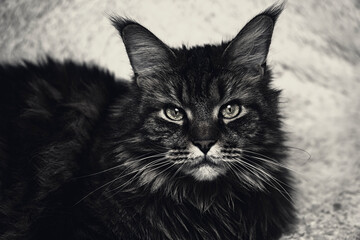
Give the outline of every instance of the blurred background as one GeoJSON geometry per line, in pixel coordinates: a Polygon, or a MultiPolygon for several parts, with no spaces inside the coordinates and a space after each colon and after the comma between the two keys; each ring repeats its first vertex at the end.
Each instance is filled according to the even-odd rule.
{"type": "MultiPolygon", "coordinates": [[[[298,192],[295,200],[299,213],[299,223],[295,232],[282,239],[333,239],[360,240],[360,62],[360,0],[327,1],[323,0],[288,0],[285,8],[276,25],[267,63],[272,66],[275,78],[274,86],[283,90],[281,104],[285,117],[286,128],[289,133],[289,140],[287,144],[290,148],[289,167],[294,169],[298,192]],[[309,161],[307,153],[299,149],[305,150],[312,156],[309,161]]],[[[136,20],[149,29],[166,43],[173,47],[184,45],[190,46],[219,42],[232,39],[244,25],[251,18],[275,2],[267,0],[231,0],[225,1],[205,0],[199,1],[181,0],[150,0],[146,1],[126,0],[0,0],[0,62],[18,62],[23,59],[37,61],[42,59],[47,55],[61,60],[67,58],[99,65],[110,70],[119,78],[130,79],[131,69],[120,37],[107,18],[113,15],[126,16],[136,20]]]]}

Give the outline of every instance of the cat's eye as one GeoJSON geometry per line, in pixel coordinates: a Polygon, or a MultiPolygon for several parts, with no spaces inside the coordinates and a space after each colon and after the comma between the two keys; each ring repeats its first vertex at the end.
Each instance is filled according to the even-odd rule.
{"type": "Polygon", "coordinates": [[[227,103],[229,104],[225,104],[220,111],[221,114],[224,119],[232,119],[238,116],[241,112],[241,110],[242,110],[240,105],[236,103],[227,103]]]}
{"type": "Polygon", "coordinates": [[[165,115],[168,118],[173,121],[179,121],[183,120],[184,116],[183,110],[179,108],[172,106],[164,109],[165,115]]]}

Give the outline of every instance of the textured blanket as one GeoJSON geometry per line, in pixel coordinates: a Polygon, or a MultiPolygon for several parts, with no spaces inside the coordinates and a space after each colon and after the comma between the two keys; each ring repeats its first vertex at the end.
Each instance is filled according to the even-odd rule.
{"type": "MultiPolygon", "coordinates": [[[[286,117],[285,122],[289,137],[290,156],[289,167],[295,172],[297,194],[295,200],[299,214],[299,223],[294,233],[283,237],[283,239],[360,239],[360,70],[360,0],[325,1],[307,0],[299,1],[289,0],[275,28],[273,40],[269,55],[269,62],[275,73],[275,86],[284,90],[282,97],[282,107],[286,117]]],[[[14,62],[24,59],[34,61],[43,58],[46,54],[58,59],[68,58],[94,63],[109,69],[122,78],[129,78],[131,70],[122,42],[115,29],[111,25],[108,17],[115,14],[135,19],[155,33],[162,40],[172,46],[214,43],[231,39],[247,21],[274,2],[264,0],[200,1],[150,0],[146,1],[112,0],[55,0],[51,1],[35,0],[0,0],[0,62],[14,62]]]]}

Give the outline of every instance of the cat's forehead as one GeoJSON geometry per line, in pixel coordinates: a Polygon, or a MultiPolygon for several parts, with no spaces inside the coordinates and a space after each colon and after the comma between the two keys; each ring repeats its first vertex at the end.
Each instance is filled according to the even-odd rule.
{"type": "Polygon", "coordinates": [[[226,101],[232,98],[240,98],[245,89],[255,89],[258,81],[255,79],[259,77],[259,73],[256,69],[248,68],[245,66],[241,66],[235,71],[231,71],[223,67],[224,65],[221,54],[223,50],[221,47],[205,46],[203,47],[198,47],[187,50],[181,57],[179,70],[176,74],[180,75],[180,79],[174,79],[179,83],[172,85],[178,87],[181,91],[181,96],[183,101],[190,105],[205,107],[217,103],[222,100],[226,101]]]}
{"type": "Polygon", "coordinates": [[[170,69],[163,69],[152,76],[151,83],[148,88],[151,94],[153,99],[156,99],[164,104],[168,103],[199,111],[200,108],[204,111],[212,110],[220,105],[239,97],[246,92],[242,90],[249,87],[252,83],[246,80],[251,77],[247,76],[250,70],[239,68],[237,72],[229,71],[223,67],[222,56],[223,46],[216,46],[206,45],[198,47],[186,48],[175,50],[176,58],[174,68],[170,69]]]}
{"type": "Polygon", "coordinates": [[[200,46],[192,47],[188,49],[184,47],[180,50],[176,52],[178,69],[177,73],[180,77],[180,81],[178,85],[181,89],[181,97],[184,102],[190,105],[205,106],[209,105],[212,101],[216,101],[220,99],[219,88],[216,76],[219,72],[221,61],[221,53],[224,49],[220,46],[216,46],[206,45],[204,46],[200,46]]]}
{"type": "Polygon", "coordinates": [[[177,59],[177,63],[180,68],[182,68],[182,71],[188,72],[188,74],[199,75],[208,74],[217,70],[221,67],[222,63],[222,55],[226,46],[222,44],[220,45],[211,45],[195,46],[188,48],[184,46],[183,48],[179,49],[174,49],[175,54],[177,59]]]}
{"type": "Polygon", "coordinates": [[[194,77],[190,79],[189,78],[181,82],[182,88],[181,95],[181,99],[182,103],[188,106],[202,109],[209,108],[219,102],[221,98],[221,94],[222,90],[221,90],[216,78],[212,76],[197,76],[199,77],[194,77]]]}

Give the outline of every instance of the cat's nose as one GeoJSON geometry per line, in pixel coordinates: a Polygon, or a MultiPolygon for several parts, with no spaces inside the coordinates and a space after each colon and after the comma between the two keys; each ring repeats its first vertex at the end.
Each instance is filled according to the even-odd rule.
{"type": "Polygon", "coordinates": [[[205,155],[216,142],[216,140],[194,140],[192,141],[194,145],[198,147],[205,155]]]}

